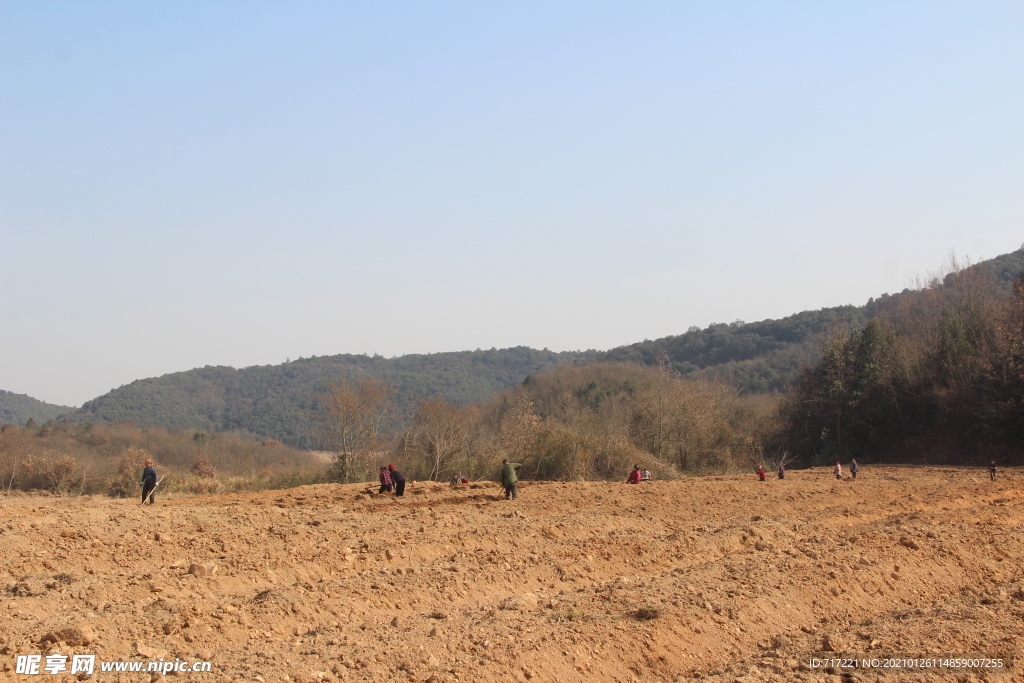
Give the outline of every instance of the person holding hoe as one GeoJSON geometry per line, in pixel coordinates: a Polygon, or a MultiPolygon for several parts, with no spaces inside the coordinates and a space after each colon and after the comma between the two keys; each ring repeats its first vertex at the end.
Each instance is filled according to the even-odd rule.
{"type": "Polygon", "coordinates": [[[145,467],[142,474],[142,479],[140,483],[142,487],[142,497],[141,504],[145,505],[148,496],[151,506],[155,501],[155,489],[159,481],[157,471],[153,466],[153,462],[151,458],[145,459],[145,467]]]}

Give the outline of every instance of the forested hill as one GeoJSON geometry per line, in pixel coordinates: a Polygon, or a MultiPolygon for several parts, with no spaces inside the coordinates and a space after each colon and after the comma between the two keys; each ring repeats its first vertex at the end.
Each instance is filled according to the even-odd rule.
{"type": "Polygon", "coordinates": [[[743,391],[754,393],[785,389],[795,378],[804,364],[813,364],[818,356],[816,340],[833,324],[863,325],[869,315],[865,307],[844,306],[814,311],[806,311],[778,320],[768,320],[752,323],[737,322],[713,324],[703,329],[693,327],[683,334],[641,342],[597,354],[594,360],[613,361],[630,361],[648,365],[656,364],[663,355],[672,367],[684,377],[715,375],[734,381],[743,391]]]}
{"type": "MultiPolygon", "coordinates": [[[[139,380],[94,399],[68,417],[78,421],[133,421],[137,424],[174,428],[248,432],[302,447],[311,447],[309,413],[315,396],[334,380],[372,376],[388,379],[397,391],[395,417],[406,419],[418,399],[439,395],[460,406],[479,401],[523,381],[525,377],[564,363],[598,361],[631,361],[647,365],[656,364],[662,353],[683,377],[718,376],[734,382],[747,393],[787,390],[803,368],[819,361],[819,342],[832,325],[858,329],[874,316],[897,315],[900,306],[919,294],[907,289],[900,294],[884,295],[861,306],[844,306],[800,313],[778,320],[713,324],[704,329],[693,328],[680,335],[633,344],[603,352],[549,352],[524,347],[393,357],[350,355],[315,357],[278,365],[243,368],[207,367],[139,380]]],[[[23,424],[30,417],[40,422],[69,413],[71,409],[0,391],[0,422],[23,424]]],[[[1024,270],[1024,248],[971,267],[985,272],[1009,292],[1013,280],[1024,270]]]]}
{"type": "MultiPolygon", "coordinates": [[[[630,361],[648,365],[655,364],[661,356],[666,357],[673,368],[686,378],[713,375],[733,382],[746,392],[782,391],[789,387],[804,364],[813,366],[819,359],[818,342],[831,326],[838,325],[860,328],[871,318],[896,310],[903,298],[915,296],[916,292],[906,289],[899,294],[882,296],[862,306],[850,305],[798,313],[778,320],[713,324],[704,329],[693,327],[683,334],[645,341],[595,354],[591,359],[601,361],[630,361]]],[[[977,264],[971,268],[985,271],[1008,292],[1013,280],[1024,271],[1024,248],[977,264]]]]}
{"type": "Polygon", "coordinates": [[[527,375],[586,357],[587,353],[558,353],[518,347],[514,348],[403,356],[395,358],[360,355],[341,355],[313,357],[280,364],[239,369],[221,366],[200,368],[132,382],[84,404],[70,419],[81,421],[133,421],[140,425],[223,431],[245,431],[298,446],[311,446],[308,414],[317,393],[324,391],[328,384],[341,379],[373,376],[387,379],[396,390],[395,413],[406,418],[417,400],[439,394],[449,401],[461,405],[479,401],[523,381],[527,375]]]}
{"type": "Polygon", "coordinates": [[[73,413],[76,409],[72,407],[50,404],[25,395],[2,390],[0,390],[0,424],[16,424],[23,425],[30,419],[40,424],[73,413]]]}
{"type": "Polygon", "coordinates": [[[1013,281],[1024,272],[1024,244],[1021,249],[981,262],[974,267],[985,271],[1007,291],[1011,291],[1013,281]]]}

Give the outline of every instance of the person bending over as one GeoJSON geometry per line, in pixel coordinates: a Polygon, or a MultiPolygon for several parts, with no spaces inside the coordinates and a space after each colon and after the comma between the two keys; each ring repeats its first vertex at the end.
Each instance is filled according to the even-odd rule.
{"type": "Polygon", "coordinates": [[[391,492],[393,483],[389,470],[386,466],[381,466],[379,472],[380,488],[378,492],[380,494],[387,492],[391,492]]]}
{"type": "Polygon", "coordinates": [[[389,464],[387,468],[394,486],[395,494],[398,497],[402,497],[404,493],[406,482],[404,477],[400,471],[396,470],[393,464],[389,464]]]}

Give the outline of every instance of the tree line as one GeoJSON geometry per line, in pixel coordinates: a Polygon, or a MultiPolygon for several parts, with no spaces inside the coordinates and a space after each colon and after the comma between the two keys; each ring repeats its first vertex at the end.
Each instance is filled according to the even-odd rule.
{"type": "Polygon", "coordinates": [[[684,380],[665,360],[652,368],[631,363],[594,363],[562,366],[526,378],[520,385],[480,403],[460,407],[438,396],[418,400],[410,419],[389,433],[382,429],[391,410],[394,390],[386,381],[370,378],[336,383],[319,398],[315,418],[321,443],[337,455],[330,473],[338,481],[359,481],[372,478],[377,468],[386,462],[396,463],[408,478],[445,480],[457,474],[472,478],[494,478],[502,458],[521,463],[525,478],[575,480],[624,478],[630,466],[638,463],[664,477],[735,470],[759,459],[764,427],[770,423],[771,400],[761,396],[744,396],[734,387],[717,379],[684,380]]]}
{"type": "MultiPolygon", "coordinates": [[[[394,391],[384,379],[364,379],[333,384],[316,403],[321,442],[339,455],[331,474],[342,481],[369,479],[384,460],[399,462],[413,478],[444,479],[452,474],[493,477],[502,458],[522,462],[524,477],[571,480],[621,478],[633,463],[664,477],[740,471],[762,465],[810,466],[857,457],[863,462],[896,461],[974,464],[992,458],[1014,463],[1024,424],[1024,280],[1006,281],[1015,257],[970,266],[951,258],[946,272],[895,295],[886,295],[842,318],[839,308],[797,317],[774,328],[775,338],[814,339],[814,350],[800,366],[786,392],[756,393],[726,374],[681,368],[669,351],[713,354],[719,329],[710,328],[710,342],[694,332],[631,349],[654,358],[635,361],[596,361],[560,366],[527,377],[519,386],[469,406],[458,406],[437,395],[419,400],[407,420],[390,421],[394,391]]],[[[742,347],[743,332],[732,339],[742,347]]]]}
{"type": "MultiPolygon", "coordinates": [[[[871,300],[865,307],[805,313],[780,321],[716,326],[624,349],[640,357],[616,361],[607,354],[565,357],[523,349],[400,359],[404,364],[424,362],[438,381],[435,392],[405,381],[406,375],[370,372],[389,359],[356,357],[363,371],[339,376],[273,419],[302,418],[304,444],[329,452],[330,466],[320,466],[315,456],[272,439],[208,429],[159,429],[126,423],[53,421],[0,431],[0,473],[11,487],[125,493],[127,478],[145,452],[189,479],[189,491],[262,487],[323,480],[354,482],[374,480],[378,466],[393,462],[411,479],[445,480],[457,473],[475,479],[495,477],[503,457],[520,463],[525,478],[573,480],[622,478],[635,463],[663,478],[739,471],[786,462],[802,467],[844,460],[975,464],[995,458],[1006,464],[1020,461],[1017,446],[1024,433],[1024,259],[1023,251],[971,266],[951,260],[946,272],[898,293],[871,300]],[[736,360],[760,345],[781,344],[774,351],[794,354],[795,379],[778,391],[757,392],[722,367],[753,367],[768,355],[736,360]],[[487,365],[490,378],[505,387],[468,402],[442,392],[447,363],[456,379],[466,377],[466,363],[487,365]],[[515,373],[532,368],[523,380],[511,381],[515,373]],[[706,364],[693,370],[681,358],[706,364]]],[[[159,386],[173,397],[188,381],[212,403],[231,393],[255,401],[262,379],[228,368],[205,368],[159,386]],[[228,386],[245,376],[246,390],[228,386]]],[[[321,359],[286,364],[282,370],[295,373],[292,391],[299,391],[321,359]]]]}
{"type": "Polygon", "coordinates": [[[297,448],[318,448],[314,423],[308,419],[317,394],[323,393],[331,383],[375,377],[387,380],[394,389],[392,417],[407,419],[418,399],[438,394],[461,406],[484,399],[496,392],[518,384],[525,375],[588,357],[588,352],[555,352],[517,347],[511,348],[428,354],[413,354],[395,358],[347,354],[302,358],[281,364],[241,368],[211,366],[135,381],[85,403],[79,410],[67,415],[71,421],[108,422],[127,422],[173,429],[190,429],[247,434],[258,438],[274,438],[297,448]]]}
{"type": "Polygon", "coordinates": [[[953,259],[944,277],[935,277],[861,327],[833,327],[821,344],[821,362],[805,368],[792,391],[779,403],[780,428],[771,440],[792,450],[807,464],[861,456],[890,461],[972,463],[994,458],[1009,462],[1020,461],[1019,444],[1024,431],[1024,283],[1019,274],[1007,289],[990,268],[967,267],[953,259]]]}

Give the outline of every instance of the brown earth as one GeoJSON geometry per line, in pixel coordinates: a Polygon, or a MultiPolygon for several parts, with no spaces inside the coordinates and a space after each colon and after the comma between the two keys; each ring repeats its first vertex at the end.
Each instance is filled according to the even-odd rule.
{"type": "MultiPolygon", "coordinates": [[[[800,656],[813,652],[888,654],[969,653],[1024,656],[1024,471],[1006,470],[992,483],[984,471],[933,467],[865,467],[859,480],[836,481],[826,470],[793,471],[785,481],[757,482],[753,474],[640,484],[525,482],[518,501],[503,501],[495,484],[413,486],[404,499],[365,494],[366,485],[319,485],[281,491],[161,500],[151,508],[126,500],[13,496],[0,501],[0,680],[74,680],[66,675],[21,676],[14,673],[17,654],[92,653],[104,660],[212,660],[213,673],[177,675],[176,681],[670,681],[701,677],[716,681],[864,680],[899,681],[1024,680],[1024,659],[1013,674],[912,674],[863,670],[844,678],[808,668],[800,656]]],[[[150,674],[97,674],[91,680],[149,681],[150,674]]]]}

